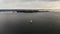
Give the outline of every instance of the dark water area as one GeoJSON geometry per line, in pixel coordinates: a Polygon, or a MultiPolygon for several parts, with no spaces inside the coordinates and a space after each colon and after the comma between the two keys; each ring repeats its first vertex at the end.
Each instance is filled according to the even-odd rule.
{"type": "Polygon", "coordinates": [[[0,34],[60,34],[60,12],[43,12],[39,13],[41,12],[35,13],[8,13],[0,12],[0,34]],[[32,21],[31,22],[31,20],[32,20],[32,21]]]}

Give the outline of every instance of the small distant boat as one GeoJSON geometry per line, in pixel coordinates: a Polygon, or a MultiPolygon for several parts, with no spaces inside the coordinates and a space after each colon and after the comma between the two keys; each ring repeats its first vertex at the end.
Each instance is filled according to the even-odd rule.
{"type": "Polygon", "coordinates": [[[32,23],[32,20],[29,21],[32,23]]]}
{"type": "Polygon", "coordinates": [[[30,20],[30,24],[32,24],[32,20],[30,20]]]}

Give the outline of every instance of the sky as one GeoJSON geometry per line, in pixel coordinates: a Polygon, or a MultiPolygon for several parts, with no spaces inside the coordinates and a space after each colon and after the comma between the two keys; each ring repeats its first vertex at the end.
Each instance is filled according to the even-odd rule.
{"type": "Polygon", "coordinates": [[[60,0],[0,0],[0,9],[60,9],[60,0]]]}

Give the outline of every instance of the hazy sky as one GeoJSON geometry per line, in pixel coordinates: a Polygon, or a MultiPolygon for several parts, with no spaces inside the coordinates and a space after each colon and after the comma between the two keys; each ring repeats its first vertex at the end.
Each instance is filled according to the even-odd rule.
{"type": "Polygon", "coordinates": [[[23,9],[27,8],[26,9],[34,8],[38,9],[36,8],[45,9],[60,9],[60,0],[0,0],[0,9],[23,9]]]}

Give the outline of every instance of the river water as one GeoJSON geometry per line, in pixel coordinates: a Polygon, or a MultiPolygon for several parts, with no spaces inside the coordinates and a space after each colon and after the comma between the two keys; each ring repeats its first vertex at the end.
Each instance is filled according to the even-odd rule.
{"type": "Polygon", "coordinates": [[[0,12],[0,34],[60,34],[60,12],[44,12],[30,13],[20,13],[8,12],[10,13],[6,12],[0,12]]]}

